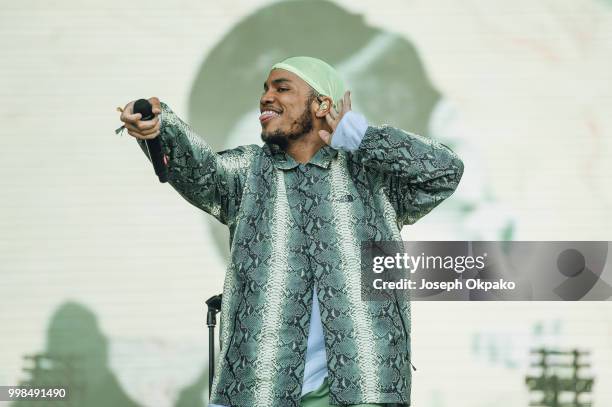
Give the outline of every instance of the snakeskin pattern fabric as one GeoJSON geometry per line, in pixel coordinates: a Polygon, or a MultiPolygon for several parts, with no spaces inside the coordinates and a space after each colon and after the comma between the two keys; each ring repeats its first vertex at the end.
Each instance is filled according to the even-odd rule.
{"type": "Polygon", "coordinates": [[[400,231],[403,225],[414,223],[453,193],[463,174],[463,163],[449,148],[435,141],[388,126],[370,126],[359,147],[354,153],[325,146],[306,164],[299,163],[275,145],[248,145],[216,153],[162,102],[161,146],[169,158],[169,183],[188,201],[228,226],[230,233],[231,260],[225,275],[221,316],[221,348],[215,371],[211,403],[237,407],[298,407],[301,391],[312,303],[313,284],[317,283],[329,373],[330,399],[331,404],[392,403],[410,405],[411,380],[410,361],[411,310],[409,301],[394,296],[385,301],[361,301],[360,246],[362,241],[401,240],[400,231]]]}

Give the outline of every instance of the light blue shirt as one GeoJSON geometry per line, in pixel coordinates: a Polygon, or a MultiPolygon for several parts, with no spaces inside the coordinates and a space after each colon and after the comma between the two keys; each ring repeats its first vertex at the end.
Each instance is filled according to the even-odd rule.
{"type": "MultiPolygon", "coordinates": [[[[319,305],[317,297],[317,288],[315,283],[313,291],[313,301],[305,360],[304,377],[301,394],[302,396],[320,387],[328,373],[324,337],[319,305]]],[[[330,144],[332,148],[348,151],[353,151],[358,148],[364,136],[368,126],[367,121],[363,116],[358,113],[351,111],[347,111],[343,117],[334,132],[330,144]]],[[[209,407],[228,407],[215,404],[209,404],[209,407]]]]}
{"type": "Polygon", "coordinates": [[[313,291],[313,302],[307,346],[305,361],[304,378],[301,395],[303,396],[309,392],[317,389],[323,383],[324,379],[328,374],[322,322],[320,315],[320,311],[317,296],[317,288],[315,284],[313,291]]]}

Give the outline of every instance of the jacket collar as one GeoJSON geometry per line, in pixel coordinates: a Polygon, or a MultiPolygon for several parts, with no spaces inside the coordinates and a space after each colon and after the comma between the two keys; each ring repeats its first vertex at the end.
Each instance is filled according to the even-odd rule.
{"type": "MultiPolygon", "coordinates": [[[[276,168],[286,170],[292,169],[301,164],[294,159],[277,145],[264,143],[263,150],[270,156],[276,168]]],[[[329,168],[330,163],[337,155],[338,151],[334,149],[331,146],[327,145],[319,149],[308,163],[316,165],[322,168],[329,168]]]]}

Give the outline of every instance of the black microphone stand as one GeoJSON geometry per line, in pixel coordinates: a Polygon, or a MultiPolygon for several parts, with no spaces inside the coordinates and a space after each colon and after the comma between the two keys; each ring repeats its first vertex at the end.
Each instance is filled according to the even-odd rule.
{"type": "Polygon", "coordinates": [[[216,324],[216,315],[221,309],[222,298],[222,294],[218,294],[209,298],[206,302],[207,308],[207,325],[209,329],[209,384],[208,388],[209,392],[209,399],[210,399],[215,366],[214,359],[214,355],[215,351],[214,346],[214,332],[216,324]]]}

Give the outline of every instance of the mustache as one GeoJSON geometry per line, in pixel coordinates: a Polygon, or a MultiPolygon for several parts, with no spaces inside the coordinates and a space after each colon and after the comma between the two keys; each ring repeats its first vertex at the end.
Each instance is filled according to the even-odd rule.
{"type": "Polygon", "coordinates": [[[270,132],[261,132],[261,140],[268,144],[275,144],[285,151],[290,143],[303,137],[311,131],[313,127],[313,121],[309,111],[305,108],[304,114],[292,123],[291,130],[287,131],[284,131],[280,129],[270,132]]]}

